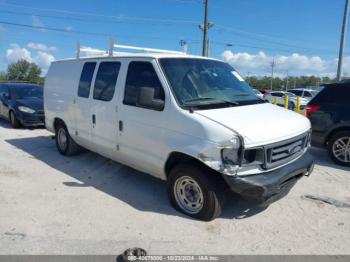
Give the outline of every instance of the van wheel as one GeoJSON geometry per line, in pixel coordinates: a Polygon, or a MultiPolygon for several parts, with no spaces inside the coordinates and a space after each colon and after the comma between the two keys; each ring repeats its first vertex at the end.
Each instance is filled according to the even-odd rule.
{"type": "Polygon", "coordinates": [[[330,158],[336,163],[340,165],[346,166],[350,166],[350,131],[340,131],[331,137],[328,143],[327,147],[330,158]]]}
{"type": "Polygon", "coordinates": [[[10,111],[9,118],[12,128],[15,128],[16,129],[21,127],[21,124],[17,118],[14,112],[12,111],[10,111]]]}
{"type": "Polygon", "coordinates": [[[210,221],[221,215],[223,203],[223,190],[220,190],[220,179],[215,179],[217,174],[211,174],[199,166],[187,164],[180,164],[171,169],[168,179],[168,194],[171,202],[174,207],[181,212],[194,218],[205,221],[210,221]]]}
{"type": "Polygon", "coordinates": [[[63,123],[59,123],[56,128],[55,136],[57,149],[63,155],[69,156],[72,155],[76,154],[81,151],[81,147],[77,144],[74,141],[69,134],[69,133],[66,127],[63,123]]]}

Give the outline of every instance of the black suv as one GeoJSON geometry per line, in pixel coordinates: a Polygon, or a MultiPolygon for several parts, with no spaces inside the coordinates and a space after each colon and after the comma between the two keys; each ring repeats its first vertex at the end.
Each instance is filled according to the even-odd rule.
{"type": "Polygon", "coordinates": [[[324,89],[309,102],[307,106],[307,113],[312,125],[312,145],[320,147],[326,147],[332,160],[338,164],[346,166],[350,166],[350,81],[344,81],[338,83],[326,85],[324,89]]]}
{"type": "Polygon", "coordinates": [[[6,119],[10,121],[13,128],[18,128],[23,125],[24,126],[43,126],[44,124],[43,92],[43,87],[36,84],[27,83],[19,82],[2,82],[0,85],[0,117],[6,119]]]}

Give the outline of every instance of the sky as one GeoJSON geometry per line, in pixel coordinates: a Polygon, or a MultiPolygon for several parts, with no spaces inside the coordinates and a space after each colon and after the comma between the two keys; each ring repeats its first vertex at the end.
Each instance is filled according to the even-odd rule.
{"type": "MultiPolygon", "coordinates": [[[[199,55],[201,51],[202,33],[198,25],[203,23],[203,0],[105,0],[101,1],[91,0],[56,1],[38,0],[0,0],[0,71],[5,70],[8,64],[15,62],[19,59],[26,59],[39,65],[45,75],[51,61],[75,56],[76,42],[80,41],[81,46],[108,49],[110,35],[114,35],[117,44],[122,44],[174,50],[181,50],[180,40],[186,41],[189,47],[189,53],[199,55]]],[[[209,0],[209,19],[214,25],[209,31],[208,36],[210,40],[210,56],[227,61],[243,75],[269,75],[271,70],[270,62],[274,59],[276,63],[275,70],[277,76],[317,75],[334,77],[336,73],[340,36],[345,0],[209,0]]],[[[345,47],[344,70],[345,76],[350,76],[350,34],[348,34],[348,41],[345,47]]]]}

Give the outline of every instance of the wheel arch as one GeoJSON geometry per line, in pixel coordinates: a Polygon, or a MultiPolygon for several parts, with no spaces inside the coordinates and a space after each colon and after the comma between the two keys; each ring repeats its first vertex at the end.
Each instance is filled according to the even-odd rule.
{"type": "Polygon", "coordinates": [[[334,128],[330,131],[328,133],[326,136],[325,141],[324,139],[324,144],[327,145],[329,141],[336,133],[344,131],[350,131],[350,125],[346,125],[344,126],[339,126],[334,128]]]}
{"type": "Polygon", "coordinates": [[[60,123],[61,124],[62,124],[66,126],[65,121],[58,117],[55,117],[53,121],[53,127],[55,131],[60,123]]]}
{"type": "Polygon", "coordinates": [[[207,173],[211,173],[215,174],[222,179],[222,174],[220,173],[216,170],[210,167],[204,163],[200,160],[192,156],[182,152],[176,151],[170,153],[165,163],[164,168],[165,176],[166,174],[166,179],[168,179],[168,176],[172,168],[181,163],[190,163],[194,165],[198,166],[209,172],[207,173]]]}

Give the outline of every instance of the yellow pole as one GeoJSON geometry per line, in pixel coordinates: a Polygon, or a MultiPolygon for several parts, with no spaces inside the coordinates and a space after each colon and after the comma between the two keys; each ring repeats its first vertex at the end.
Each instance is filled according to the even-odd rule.
{"type": "Polygon", "coordinates": [[[284,106],[287,110],[288,108],[289,97],[287,94],[284,98],[284,106]]]}
{"type": "Polygon", "coordinates": [[[298,95],[296,102],[296,110],[299,114],[300,112],[300,98],[298,95]]]}
{"type": "Polygon", "coordinates": [[[276,97],[274,98],[272,103],[275,105],[277,104],[277,98],[276,97]]]}

